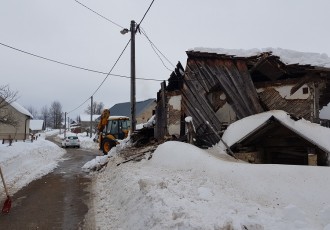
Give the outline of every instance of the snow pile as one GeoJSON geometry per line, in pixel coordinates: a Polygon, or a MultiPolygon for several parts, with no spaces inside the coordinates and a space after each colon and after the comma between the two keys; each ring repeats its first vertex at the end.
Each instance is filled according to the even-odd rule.
{"type": "MultiPolygon", "coordinates": [[[[30,141],[22,142],[24,141],[13,142],[11,147],[8,143],[0,145],[0,163],[5,179],[10,195],[14,193],[32,181],[45,175],[52,171],[56,167],[58,162],[61,158],[65,151],[60,148],[55,144],[44,139],[46,134],[42,134],[39,138],[31,143],[30,141]]],[[[0,197],[4,196],[4,191],[2,186],[0,186],[0,197]]]]}
{"type": "Polygon", "coordinates": [[[156,121],[155,120],[155,115],[153,115],[146,123],[138,124],[136,126],[136,130],[139,130],[145,127],[146,128],[150,128],[154,126],[156,121]]]}
{"type": "Polygon", "coordinates": [[[330,59],[327,54],[312,53],[302,52],[291,50],[279,48],[269,48],[257,49],[257,48],[245,50],[243,49],[230,49],[216,48],[218,49],[198,47],[190,50],[189,51],[201,52],[221,54],[240,57],[246,57],[255,56],[259,55],[264,52],[272,52],[273,55],[278,56],[283,63],[288,64],[294,64],[309,65],[330,68],[330,59]]]}
{"type": "Polygon", "coordinates": [[[101,167],[107,164],[109,160],[110,156],[109,155],[105,155],[103,156],[98,156],[94,159],[86,163],[82,166],[82,169],[84,172],[88,172],[97,170],[101,169],[101,167]]]}
{"type": "Polygon", "coordinates": [[[83,165],[82,169],[84,172],[88,172],[98,170],[100,169],[107,164],[111,157],[117,156],[120,151],[121,150],[131,145],[130,138],[130,137],[125,138],[127,139],[122,140],[118,140],[119,144],[111,149],[107,155],[102,156],[98,156],[94,159],[88,162],[83,165]]]}
{"type": "Polygon", "coordinates": [[[321,167],[277,165],[253,165],[244,163],[224,161],[205,151],[184,143],[176,142],[167,142],[158,147],[151,160],[144,160],[139,163],[130,162],[116,166],[116,158],[111,158],[106,169],[101,173],[97,174],[95,184],[93,206],[89,211],[89,215],[95,215],[96,229],[238,229],[325,229],[330,228],[330,197],[328,193],[330,185],[330,177],[329,168],[321,167]]]}

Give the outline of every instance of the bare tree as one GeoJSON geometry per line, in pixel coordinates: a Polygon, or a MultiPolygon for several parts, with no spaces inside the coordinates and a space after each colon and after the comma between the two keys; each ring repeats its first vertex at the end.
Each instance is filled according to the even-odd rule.
{"type": "Polygon", "coordinates": [[[77,123],[80,123],[81,122],[80,117],[81,116],[77,115],[76,120],[77,123]]]}
{"type": "Polygon", "coordinates": [[[38,117],[38,113],[37,109],[30,105],[30,106],[27,107],[27,109],[31,114],[33,117],[33,118],[37,118],[38,117]]]}
{"type": "Polygon", "coordinates": [[[40,118],[43,119],[46,127],[50,126],[49,121],[50,121],[49,116],[50,118],[49,111],[49,110],[47,106],[46,105],[42,107],[41,110],[41,114],[40,118]]]}
{"type": "Polygon", "coordinates": [[[100,115],[102,112],[104,108],[104,105],[101,101],[96,107],[96,113],[94,114],[100,115]]]}
{"type": "Polygon", "coordinates": [[[61,123],[63,119],[62,105],[58,101],[54,101],[51,105],[50,110],[49,108],[49,112],[51,123],[53,128],[57,128],[56,129],[61,128],[61,123]]]}
{"type": "Polygon", "coordinates": [[[0,123],[3,124],[10,125],[15,127],[17,126],[19,122],[18,120],[11,111],[8,107],[9,105],[17,100],[17,96],[18,92],[14,91],[11,91],[8,85],[3,85],[5,86],[0,86],[0,123]]]}
{"type": "MultiPolygon", "coordinates": [[[[93,103],[93,108],[92,113],[93,115],[96,114],[98,115],[101,114],[101,113],[104,108],[104,104],[101,102],[99,103],[95,101],[93,103]]],[[[86,112],[84,113],[91,114],[91,107],[89,104],[87,108],[85,111],[86,112]]]]}

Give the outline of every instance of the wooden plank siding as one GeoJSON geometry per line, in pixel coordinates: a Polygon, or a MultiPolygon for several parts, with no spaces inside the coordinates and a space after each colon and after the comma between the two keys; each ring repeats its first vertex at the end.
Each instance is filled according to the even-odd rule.
{"type": "Polygon", "coordinates": [[[236,120],[255,114],[270,110],[283,110],[295,116],[314,121],[318,120],[318,111],[330,102],[330,68],[318,68],[310,65],[284,64],[279,57],[275,56],[270,52],[266,52],[259,55],[247,57],[236,57],[231,55],[193,51],[186,51],[188,57],[185,70],[179,62],[168,80],[168,86],[164,85],[158,94],[157,100],[155,138],[165,137],[168,115],[167,100],[170,91],[181,92],[182,99],[181,104],[182,111],[181,116],[191,116],[196,130],[197,137],[201,137],[212,145],[218,143],[219,139],[205,123],[209,122],[214,128],[217,134],[221,134],[227,125],[236,120]],[[308,95],[302,91],[308,87],[308,95]]]}
{"type": "Polygon", "coordinates": [[[219,140],[207,127],[198,129],[200,127],[205,126],[206,121],[201,118],[203,117],[220,133],[223,128],[222,124],[223,122],[216,115],[218,102],[211,103],[215,100],[209,100],[207,96],[212,92],[221,90],[226,95],[226,99],[235,112],[238,119],[251,115],[262,112],[263,110],[258,100],[258,96],[246,66],[244,68],[244,61],[233,62],[232,60],[220,60],[212,58],[188,58],[185,73],[183,80],[182,95],[183,93],[183,106],[185,114],[193,117],[194,124],[197,128],[197,136],[205,135],[205,132],[210,133],[206,139],[213,144],[217,143],[219,140]]]}

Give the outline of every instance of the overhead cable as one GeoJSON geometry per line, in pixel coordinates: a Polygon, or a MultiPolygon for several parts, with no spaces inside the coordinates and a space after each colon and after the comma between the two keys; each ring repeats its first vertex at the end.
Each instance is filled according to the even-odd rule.
{"type": "Polygon", "coordinates": [[[110,22],[115,25],[123,29],[124,29],[124,27],[113,21],[109,19],[95,11],[85,5],[80,2],[76,0],[74,1],[76,2],[89,10],[94,13],[110,22]]]}
{"type": "Polygon", "coordinates": [[[95,94],[103,84],[111,73],[114,68],[120,59],[126,49],[131,41],[131,39],[130,39],[124,48],[114,64],[107,75],[104,79],[99,86],[92,95],[93,97],[95,94]]]}
{"type": "Polygon", "coordinates": [[[154,2],[154,0],[152,0],[152,1],[144,15],[141,20],[139,24],[138,24],[136,29],[138,30],[145,17],[149,11],[154,2]]]}
{"type": "Polygon", "coordinates": [[[149,42],[152,48],[161,61],[165,68],[169,70],[170,71],[174,71],[172,70],[166,66],[163,60],[158,53],[159,52],[166,60],[173,68],[174,69],[175,67],[169,59],[162,53],[150,39],[147,35],[144,29],[141,26],[142,33],[147,39],[149,42]]]}
{"type": "Polygon", "coordinates": [[[68,114],[78,109],[88,101],[92,98],[91,97],[95,95],[95,94],[100,88],[104,83],[108,77],[109,76],[123,54],[126,49],[131,41],[130,39],[127,44],[125,46],[121,53],[112,67],[105,78],[103,80],[101,83],[91,96],[87,99],[81,104],[77,107],[69,112],[68,113],[68,114]]]}
{"type": "MultiPolygon", "coordinates": [[[[1,45],[11,49],[33,56],[38,58],[52,62],[63,65],[78,69],[96,73],[105,75],[110,74],[108,75],[124,78],[132,78],[129,76],[122,75],[116,74],[111,74],[104,72],[96,70],[89,69],[84,67],[81,67],[74,65],[66,63],[52,59],[48,58],[38,55],[22,50],[5,44],[0,42],[0,46],[1,45]]],[[[141,78],[137,77],[136,79],[142,80],[159,81],[164,81],[162,80],[150,78],[141,78]]]]}

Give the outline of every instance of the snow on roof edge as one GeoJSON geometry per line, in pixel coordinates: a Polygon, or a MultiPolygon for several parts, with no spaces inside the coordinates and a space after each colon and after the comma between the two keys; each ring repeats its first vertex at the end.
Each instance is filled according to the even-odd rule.
{"type": "Polygon", "coordinates": [[[26,109],[16,102],[12,102],[9,104],[19,112],[30,117],[32,119],[33,119],[33,115],[26,109]]]}
{"type": "Polygon", "coordinates": [[[259,49],[258,48],[248,49],[233,49],[215,48],[195,47],[197,48],[188,49],[188,51],[196,52],[209,53],[221,54],[226,55],[240,57],[247,57],[256,56],[266,52],[271,52],[274,56],[278,56],[283,63],[287,64],[291,64],[310,65],[314,66],[330,68],[330,60],[329,56],[325,53],[321,53],[303,52],[293,50],[278,48],[273,48],[271,47],[259,49]]]}
{"type": "MultiPolygon", "coordinates": [[[[236,143],[241,141],[247,137],[247,136],[261,128],[272,116],[277,120],[283,125],[304,138],[310,142],[316,145],[320,148],[326,152],[330,153],[330,144],[327,138],[330,134],[330,129],[322,126],[318,124],[302,119],[295,121],[291,119],[289,114],[284,111],[280,110],[273,110],[258,114],[257,114],[244,118],[233,123],[229,126],[223,135],[222,138],[230,147],[236,143]]],[[[225,151],[225,146],[220,142],[220,147],[225,151]]]]}

